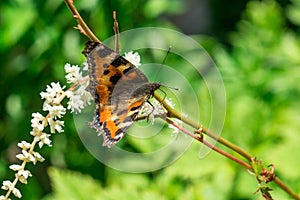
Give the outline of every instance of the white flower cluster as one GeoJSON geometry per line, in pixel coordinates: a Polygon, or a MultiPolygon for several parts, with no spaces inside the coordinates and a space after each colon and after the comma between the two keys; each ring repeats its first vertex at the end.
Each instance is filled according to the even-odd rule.
{"type": "Polygon", "coordinates": [[[152,102],[148,102],[144,103],[144,104],[139,112],[139,115],[137,116],[145,116],[150,120],[153,125],[154,123],[155,118],[159,117],[164,118],[166,117],[166,113],[167,113],[166,109],[164,108],[160,102],[156,101],[150,101],[152,102]]]}
{"type": "Polygon", "coordinates": [[[133,53],[133,51],[129,51],[131,52],[125,52],[124,57],[124,58],[130,62],[137,67],[139,67],[141,65],[140,60],[140,56],[137,52],[133,53]]]}
{"type": "MultiPolygon", "coordinates": [[[[156,117],[166,118],[167,114],[167,110],[163,107],[162,103],[161,103],[157,101],[150,102],[148,102],[143,105],[140,111],[138,116],[146,117],[150,119],[151,123],[154,124],[154,121],[156,117]]],[[[169,128],[173,129],[173,133],[172,137],[177,137],[178,133],[180,133],[180,130],[176,127],[170,124],[169,123],[169,128]]],[[[165,98],[165,100],[164,101],[172,108],[176,107],[171,98],[165,98]]],[[[182,121],[175,119],[173,119],[177,124],[182,125],[182,121]]]]}
{"type": "MultiPolygon", "coordinates": [[[[8,180],[4,181],[3,180],[3,184],[1,188],[4,190],[6,190],[11,191],[14,195],[15,196],[18,198],[21,198],[22,196],[20,192],[17,188],[15,188],[14,184],[8,180]]],[[[11,200],[10,199],[5,197],[6,196],[1,195],[3,196],[0,196],[0,200],[9,200],[7,199],[11,200]]]]}
{"type": "Polygon", "coordinates": [[[45,127],[49,125],[50,129],[50,133],[54,134],[56,132],[60,133],[63,132],[64,121],[59,120],[66,114],[66,108],[61,103],[65,97],[69,97],[68,108],[72,112],[79,112],[89,103],[92,98],[90,94],[85,89],[88,85],[88,78],[83,77],[78,66],[72,66],[66,63],[65,68],[67,82],[74,84],[68,91],[64,91],[65,86],[61,87],[59,83],[52,83],[46,87],[46,91],[40,93],[41,99],[44,99],[43,110],[49,113],[45,116],[37,112],[32,114],[31,125],[32,129],[29,133],[34,137],[32,143],[29,143],[25,141],[19,142],[17,146],[21,148],[21,153],[15,156],[22,162],[20,165],[16,164],[11,165],[10,169],[16,172],[14,181],[12,182],[8,180],[3,181],[1,188],[8,191],[5,196],[1,195],[0,200],[8,200],[11,193],[20,199],[22,196],[19,190],[15,187],[18,181],[27,185],[27,179],[32,176],[31,172],[25,169],[26,164],[30,162],[34,164],[45,161],[44,159],[38,152],[34,151],[35,145],[37,145],[41,148],[45,145],[51,146],[50,134],[44,132],[45,127]]]}
{"type": "MultiPolygon", "coordinates": [[[[64,87],[61,87],[59,83],[51,83],[51,86],[47,85],[46,92],[41,92],[40,94],[42,99],[45,99],[43,106],[43,110],[49,112],[49,117],[47,117],[47,119],[39,113],[33,113],[33,118],[31,121],[31,126],[33,127],[33,131],[31,131],[31,135],[32,135],[39,138],[36,139],[40,139],[39,131],[40,133],[44,127],[49,123],[51,133],[55,133],[55,131],[60,132],[58,133],[63,132],[62,126],[64,125],[64,122],[57,119],[64,117],[62,116],[66,113],[66,109],[62,104],[61,106],[61,102],[65,96],[65,92],[63,91],[64,87]]],[[[42,136],[42,138],[46,138],[48,137],[42,136]]]]}
{"type": "Polygon", "coordinates": [[[16,197],[21,198],[22,196],[19,190],[15,186],[18,181],[24,184],[27,184],[27,178],[33,176],[29,170],[24,170],[27,163],[31,162],[35,165],[38,161],[43,163],[44,159],[40,154],[33,149],[37,143],[41,149],[45,145],[51,146],[50,134],[45,134],[44,129],[48,124],[50,127],[50,132],[55,134],[55,131],[59,132],[63,132],[62,126],[65,125],[63,121],[57,120],[60,118],[66,113],[66,109],[59,103],[62,101],[64,94],[63,88],[61,87],[59,83],[52,83],[46,87],[46,92],[41,92],[40,94],[42,99],[45,99],[43,106],[43,111],[48,111],[48,115],[46,117],[39,113],[32,113],[31,125],[32,129],[29,133],[34,137],[32,144],[25,141],[19,142],[17,146],[21,148],[21,153],[15,156],[23,163],[21,165],[15,164],[11,165],[9,168],[16,172],[15,179],[12,183],[8,180],[4,181],[1,188],[8,191],[6,196],[0,196],[0,200],[3,199],[7,199],[10,193],[13,193],[16,197]]]}
{"type": "MultiPolygon", "coordinates": [[[[65,78],[66,78],[68,83],[76,84],[79,83],[81,84],[73,90],[66,91],[66,95],[69,99],[67,108],[72,112],[76,113],[80,113],[83,108],[87,105],[89,105],[92,98],[91,94],[85,89],[88,87],[89,83],[88,79],[84,80],[87,79],[82,76],[82,73],[77,65],[73,65],[67,64],[64,66],[66,74],[65,78]]],[[[83,70],[87,70],[87,63],[84,63],[84,65],[83,70]]]]}

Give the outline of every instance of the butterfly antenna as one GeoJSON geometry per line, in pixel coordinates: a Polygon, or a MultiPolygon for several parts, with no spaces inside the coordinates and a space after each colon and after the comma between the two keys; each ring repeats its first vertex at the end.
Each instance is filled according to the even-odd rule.
{"type": "Polygon", "coordinates": [[[165,85],[161,85],[167,88],[172,89],[178,91],[180,89],[173,87],[172,87],[165,85]]]}
{"type": "Polygon", "coordinates": [[[167,58],[172,48],[172,46],[169,46],[167,53],[162,62],[162,65],[165,64],[167,58]]]}
{"type": "MultiPolygon", "coordinates": [[[[164,65],[170,52],[172,48],[172,46],[169,46],[168,51],[167,49],[167,53],[162,62],[161,65],[164,65]]],[[[162,84],[163,87],[164,85],[164,87],[178,91],[180,89],[173,87],[172,87],[165,85],[162,84]]],[[[165,95],[164,99],[166,97],[166,93],[162,90],[161,90],[165,95]]],[[[161,68],[157,71],[157,74],[160,72],[161,68]]]]}
{"type": "Polygon", "coordinates": [[[119,28],[118,24],[116,11],[113,11],[113,15],[114,23],[113,29],[115,34],[115,50],[119,55],[119,47],[120,49],[119,40],[119,28]]]}
{"type": "Polygon", "coordinates": [[[161,64],[161,66],[156,73],[156,77],[157,77],[162,68],[162,65],[164,65],[170,52],[172,47],[170,45],[167,51],[167,53],[164,58],[161,64]]]}

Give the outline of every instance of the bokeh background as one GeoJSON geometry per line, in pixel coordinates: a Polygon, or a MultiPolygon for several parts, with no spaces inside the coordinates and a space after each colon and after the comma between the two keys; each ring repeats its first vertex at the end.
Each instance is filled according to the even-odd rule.
{"type": "MultiPolygon", "coordinates": [[[[102,41],[113,35],[112,11],[116,10],[121,31],[150,26],[174,29],[189,35],[199,42],[212,57],[217,65],[223,78],[227,95],[227,112],[222,136],[268,163],[273,163],[279,177],[295,191],[300,193],[300,139],[299,134],[300,122],[300,0],[231,1],[211,0],[139,0],[135,1],[125,0],[78,0],[74,3],[85,20],[102,41]]],[[[213,152],[203,159],[199,159],[199,144],[194,142],[178,161],[166,168],[147,173],[133,174],[118,171],[105,166],[97,160],[86,150],[76,132],[72,114],[67,114],[64,118],[65,122],[64,133],[53,135],[53,147],[45,147],[39,151],[45,158],[45,162],[27,166],[34,176],[29,179],[28,185],[18,185],[24,199],[197,199],[243,200],[260,199],[259,194],[253,194],[257,188],[255,177],[242,167],[213,152]]],[[[30,130],[31,112],[41,112],[42,104],[39,94],[51,82],[60,82],[65,84],[63,65],[67,62],[79,65],[85,60],[81,52],[87,39],[73,28],[77,24],[62,0],[35,1],[31,0],[1,0],[0,5],[0,48],[1,62],[0,85],[0,175],[1,181],[14,178],[14,173],[7,167],[17,161],[15,155],[20,152],[16,145],[21,140],[31,141],[30,130]]],[[[272,193],[275,199],[290,199],[277,185],[271,183],[272,193]]],[[[190,84],[199,85],[199,92],[206,89],[200,81],[193,79],[190,84]]],[[[205,98],[199,107],[208,110],[205,98]]],[[[139,151],[138,144],[129,144],[132,148],[139,151]]],[[[207,121],[204,114],[202,124],[207,121]]]]}

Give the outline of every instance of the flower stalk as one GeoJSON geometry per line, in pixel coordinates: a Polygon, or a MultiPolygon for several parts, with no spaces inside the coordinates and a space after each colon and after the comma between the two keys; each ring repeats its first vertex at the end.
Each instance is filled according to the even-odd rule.
{"type": "Polygon", "coordinates": [[[50,136],[55,133],[59,133],[63,132],[64,121],[59,120],[65,115],[67,109],[68,109],[72,112],[80,112],[85,106],[89,104],[92,97],[85,89],[88,84],[88,77],[83,77],[78,66],[72,66],[66,63],[65,68],[67,82],[73,84],[68,90],[64,91],[65,87],[61,87],[59,83],[52,83],[46,87],[46,91],[40,93],[41,99],[44,99],[43,110],[49,113],[45,116],[37,112],[32,114],[31,125],[32,129],[29,133],[34,137],[31,143],[22,140],[17,146],[21,149],[21,153],[15,156],[23,163],[19,164],[12,164],[9,168],[15,172],[15,178],[12,182],[8,180],[3,181],[1,189],[6,190],[6,194],[0,196],[0,200],[10,199],[9,197],[12,193],[16,198],[21,198],[22,196],[21,192],[16,187],[17,183],[20,182],[27,185],[27,179],[32,176],[31,172],[25,169],[26,165],[31,162],[35,165],[38,161],[43,163],[44,159],[35,149],[37,145],[41,148],[45,145],[52,147],[50,136]],[[66,109],[61,103],[66,97],[69,98],[68,104],[68,108],[66,109]],[[49,126],[51,134],[47,134],[44,131],[47,126],[49,126]]]}

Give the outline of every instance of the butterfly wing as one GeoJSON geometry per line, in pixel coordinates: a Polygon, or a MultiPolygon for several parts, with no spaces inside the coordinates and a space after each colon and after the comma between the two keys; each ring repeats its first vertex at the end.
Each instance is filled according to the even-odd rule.
{"type": "Polygon", "coordinates": [[[111,147],[122,138],[127,130],[132,124],[139,111],[139,109],[150,96],[161,84],[155,83],[149,83],[145,75],[131,63],[111,49],[99,43],[92,42],[88,42],[83,52],[86,57],[89,68],[90,85],[88,89],[94,98],[96,105],[96,109],[93,121],[89,125],[96,129],[99,134],[103,134],[104,139],[103,144],[105,146],[111,147]]]}

